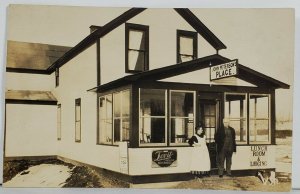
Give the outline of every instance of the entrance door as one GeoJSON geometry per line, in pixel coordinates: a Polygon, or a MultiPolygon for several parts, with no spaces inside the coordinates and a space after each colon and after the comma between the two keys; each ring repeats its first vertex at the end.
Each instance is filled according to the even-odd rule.
{"type": "Polygon", "coordinates": [[[216,149],[216,145],[214,140],[214,136],[216,132],[216,131],[219,127],[219,119],[220,101],[215,99],[199,99],[199,120],[203,125],[205,132],[206,136],[206,140],[210,156],[211,163],[211,167],[212,169],[217,168],[216,153],[217,155],[216,149]]]}

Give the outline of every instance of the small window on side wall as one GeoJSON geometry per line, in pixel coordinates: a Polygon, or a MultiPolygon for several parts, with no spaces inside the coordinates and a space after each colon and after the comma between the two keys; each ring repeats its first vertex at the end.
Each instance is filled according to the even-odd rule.
{"type": "Polygon", "coordinates": [[[125,52],[126,73],[135,73],[149,70],[149,26],[134,24],[126,23],[125,26],[125,52]]]}
{"type": "Polygon", "coordinates": [[[197,36],[197,32],[185,31],[181,30],[177,30],[177,63],[180,63],[192,60],[197,58],[197,36]]]}
{"type": "Polygon", "coordinates": [[[61,140],[61,104],[58,104],[57,107],[57,140],[61,140]]]}
{"type": "Polygon", "coordinates": [[[81,99],[79,98],[75,100],[75,142],[80,142],[81,140],[81,99]]]}

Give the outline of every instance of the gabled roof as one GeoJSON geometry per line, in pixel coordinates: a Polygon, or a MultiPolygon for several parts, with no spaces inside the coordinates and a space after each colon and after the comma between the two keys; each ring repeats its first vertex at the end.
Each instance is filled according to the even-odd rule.
{"type": "MultiPolygon", "coordinates": [[[[136,82],[147,81],[155,81],[175,76],[194,71],[210,67],[210,65],[215,65],[225,63],[231,61],[231,60],[220,55],[216,54],[212,55],[186,62],[182,63],[151,70],[131,75],[129,75],[111,82],[102,85],[91,89],[88,91],[93,91],[102,92],[111,89],[129,84],[136,82]]],[[[240,64],[238,64],[238,68],[239,73],[237,77],[245,81],[255,85],[259,87],[275,88],[281,88],[288,89],[289,85],[272,78],[240,64]]]]}
{"type": "MultiPolygon", "coordinates": [[[[47,69],[48,73],[51,73],[55,71],[55,69],[60,67],[66,63],[93,44],[100,38],[135,16],[144,11],[147,8],[131,8],[113,20],[109,22],[101,28],[96,30],[81,41],[64,55],[56,61],[47,69]]],[[[197,32],[213,46],[216,50],[225,49],[226,47],[203,23],[188,9],[180,8],[176,8],[175,11],[185,19],[197,32]]]]}
{"type": "Polygon", "coordinates": [[[69,47],[54,45],[35,43],[31,43],[15,41],[10,41],[10,39],[7,43],[7,64],[6,62],[7,71],[16,71],[21,69],[25,71],[38,71],[42,72],[49,68],[54,62],[64,55],[67,51],[72,48],[69,47]]]}

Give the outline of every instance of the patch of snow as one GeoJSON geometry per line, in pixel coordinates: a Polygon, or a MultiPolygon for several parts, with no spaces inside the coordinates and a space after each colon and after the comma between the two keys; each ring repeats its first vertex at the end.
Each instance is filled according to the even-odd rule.
{"type": "Polygon", "coordinates": [[[67,178],[70,177],[71,173],[70,174],[71,169],[68,167],[63,165],[51,164],[42,164],[35,166],[31,167],[28,169],[23,171],[18,174],[13,178],[11,180],[4,183],[4,187],[61,187],[64,185],[67,178]]]}

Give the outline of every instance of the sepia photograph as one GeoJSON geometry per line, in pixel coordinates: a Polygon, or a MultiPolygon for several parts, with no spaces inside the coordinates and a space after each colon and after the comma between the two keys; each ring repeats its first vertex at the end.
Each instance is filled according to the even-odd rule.
{"type": "Polygon", "coordinates": [[[290,8],[247,8],[148,8],[134,7],[122,8],[11,4],[7,9],[7,24],[5,88],[5,108],[3,187],[74,188],[134,188],[224,190],[287,192],[291,190],[292,172],[293,99],[294,77],[295,10],[290,8]]]}

